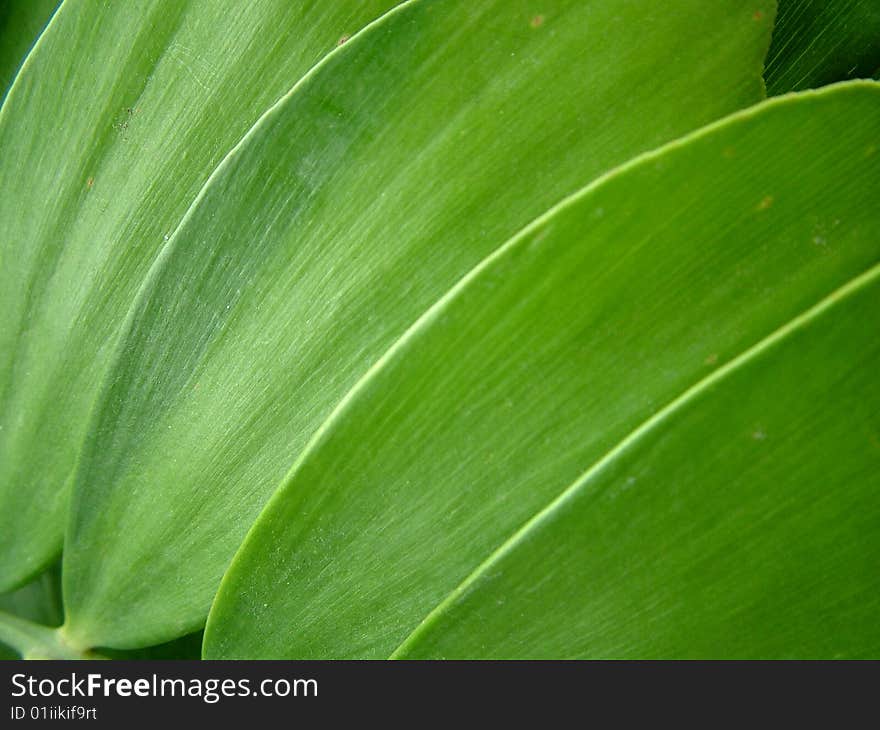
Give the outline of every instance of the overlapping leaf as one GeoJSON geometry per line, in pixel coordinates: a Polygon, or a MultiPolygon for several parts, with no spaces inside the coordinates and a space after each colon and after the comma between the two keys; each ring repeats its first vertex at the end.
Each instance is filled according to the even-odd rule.
{"type": "Polygon", "coordinates": [[[773,9],[770,3],[678,1],[673,9],[640,2],[545,1],[538,15],[529,3],[448,1],[409,3],[337,50],[262,121],[219,169],[171,241],[138,301],[82,456],[65,554],[66,632],[76,644],[130,646],[166,639],[202,624],[222,572],[248,528],[307,440],[354,383],[416,318],[484,256],[562,196],[633,155],[757,99],[761,93],[760,69],[773,9]]]}
{"type": "MultiPolygon", "coordinates": [[[[877,652],[880,395],[872,367],[878,356],[880,85],[860,83],[762,105],[628,163],[632,157],[760,98],[760,61],[774,13],[773,0],[643,2],[409,0],[360,34],[356,32],[397,2],[303,3],[261,0],[232,9],[223,3],[139,0],[128,3],[65,3],[29,59],[0,115],[0,586],[19,584],[56,554],[78,459],[65,559],[66,626],[57,632],[57,572],[0,598],[0,637],[29,657],[82,657],[94,646],[136,647],[182,636],[154,649],[107,652],[120,657],[190,656],[221,573],[271,493],[283,484],[237,554],[212,611],[204,647],[208,657],[871,656],[877,652]],[[603,178],[551,210],[547,208],[601,174],[603,178]]],[[[766,77],[771,94],[869,74],[880,64],[880,16],[872,1],[783,0],[766,77]]],[[[15,67],[54,3],[12,1],[0,7],[0,74],[15,67]]]]}
{"type": "Polygon", "coordinates": [[[494,554],[397,652],[396,657],[641,658],[870,658],[880,653],[880,533],[880,382],[876,375],[880,351],[880,264],[693,390],[596,467],[494,554]]]}
{"type": "Polygon", "coordinates": [[[53,14],[61,0],[3,0],[0,4],[0,103],[1,105],[24,58],[53,14]]]}
{"type": "Polygon", "coordinates": [[[766,79],[768,93],[772,95],[819,86],[847,79],[869,77],[880,63],[880,4],[875,0],[782,0],[780,4],[773,35],[773,41],[767,57],[766,79]]]}
{"type": "MultiPolygon", "coordinates": [[[[0,624],[4,623],[4,617],[12,617],[14,625],[15,617],[45,626],[52,627],[60,625],[63,619],[63,611],[61,603],[60,565],[56,565],[27,584],[14,591],[0,595],[0,624]]],[[[12,637],[0,625],[0,659],[10,659],[21,658],[20,643],[12,641],[12,637]],[[15,648],[4,643],[4,640],[18,644],[15,648]]]]}
{"type": "Polygon", "coordinates": [[[148,269],[216,165],[264,111],[340,40],[394,4],[393,0],[335,3],[293,3],[288,0],[257,0],[235,4],[180,0],[133,0],[129,2],[64,2],[18,78],[0,112],[0,495],[0,590],[13,586],[39,570],[60,550],[66,516],[66,488],[87,424],[87,418],[126,312],[148,269]]]}
{"type": "Polygon", "coordinates": [[[862,82],[766,103],[632,164],[571,199],[492,255],[402,338],[327,421],[254,527],[224,579],[205,633],[207,657],[386,657],[403,644],[400,655],[511,656],[846,654],[877,652],[877,631],[865,629],[877,607],[876,536],[880,392],[872,382],[879,324],[875,281],[880,253],[880,85],[862,82]],[[814,306],[830,297],[842,303],[813,328],[814,306]],[[433,616],[409,642],[406,637],[433,611],[433,616]]]}

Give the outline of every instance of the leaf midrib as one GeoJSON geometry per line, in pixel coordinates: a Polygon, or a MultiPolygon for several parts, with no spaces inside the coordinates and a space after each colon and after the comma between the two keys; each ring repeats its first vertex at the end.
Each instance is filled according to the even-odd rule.
{"type": "Polygon", "coordinates": [[[625,454],[708,390],[817,319],[848,297],[880,280],[880,261],[854,277],[814,304],[788,320],[768,335],[686,389],[662,408],[654,412],[592,464],[576,479],[552,500],[539,510],[508,538],[502,542],[462,581],[440,601],[391,653],[389,659],[401,658],[412,645],[435,625],[450,606],[483,576],[505,557],[514,551],[545,523],[588,487],[594,476],[625,454]]]}

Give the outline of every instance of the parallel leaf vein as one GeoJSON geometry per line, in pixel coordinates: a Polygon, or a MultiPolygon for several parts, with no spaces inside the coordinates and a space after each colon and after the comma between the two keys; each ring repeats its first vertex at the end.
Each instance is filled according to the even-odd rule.
{"type": "Polygon", "coordinates": [[[506,555],[511,553],[545,522],[562,509],[590,484],[593,477],[623,455],[631,448],[705,392],[832,308],[840,301],[880,280],[880,262],[856,276],[814,305],[793,318],[707,376],[697,382],[641,423],[542,509],[537,512],[495,550],[430,612],[390,655],[391,659],[401,657],[412,644],[434,624],[445,611],[450,606],[506,555]]]}

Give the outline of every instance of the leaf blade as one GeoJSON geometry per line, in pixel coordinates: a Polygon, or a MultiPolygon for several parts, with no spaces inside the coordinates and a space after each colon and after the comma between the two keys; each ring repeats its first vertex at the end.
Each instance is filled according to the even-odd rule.
{"type": "Polygon", "coordinates": [[[867,78],[880,61],[880,8],[871,0],[847,0],[831,3],[814,0],[786,0],[780,4],[765,73],[769,95],[776,95],[820,86],[853,78],[867,78]]]}
{"type": "Polygon", "coordinates": [[[880,265],[875,266],[699,385],[690,398],[677,401],[593,468],[482,565],[394,653],[399,658],[466,656],[730,658],[867,658],[876,654],[880,639],[876,626],[876,563],[880,550],[874,527],[878,510],[870,491],[876,491],[880,422],[871,409],[880,399],[870,368],[878,353],[875,330],[880,302],[880,265]],[[653,505],[611,505],[637,481],[656,495],[653,505]],[[540,595],[543,611],[530,606],[538,567],[554,559],[555,573],[540,595]],[[684,469],[681,450],[670,454],[687,437],[696,442],[696,429],[708,442],[684,469]],[[670,501],[678,512],[690,496],[692,521],[683,529],[681,519],[669,519],[670,501]],[[735,494],[704,513],[711,486],[735,494]],[[768,437],[782,442],[771,457],[759,453],[768,437]],[[564,556],[558,548],[558,534],[569,535],[564,556]],[[532,623],[511,617],[511,611],[537,619],[532,623]],[[618,526],[610,548],[609,528],[599,521],[618,526]],[[620,516],[626,509],[633,518],[632,527],[620,516]],[[666,545],[670,555],[657,556],[658,545],[666,545]],[[853,425],[867,439],[853,439],[853,425]],[[794,456],[783,454],[794,443],[794,456]],[[848,370],[849,382],[838,375],[848,370]]]}
{"type": "Polygon", "coordinates": [[[568,202],[497,254],[392,353],[307,450],[284,489],[273,498],[237,555],[216,598],[205,634],[206,657],[386,657],[430,610],[506,537],[582,473],[576,464],[595,460],[655,409],[696,380],[877,261],[876,212],[870,204],[879,182],[870,158],[880,123],[877,85],[865,82],[761,105],[634,163],[568,202]],[[653,294],[647,314],[639,302],[620,301],[621,289],[653,294]],[[791,162],[801,160],[803,147],[816,153],[792,187],[791,162]],[[698,306],[704,318],[694,323],[675,308],[698,306]],[[840,165],[853,165],[852,174],[826,175],[840,165]]]}
{"type": "Polygon", "coordinates": [[[66,520],[68,484],[87,425],[88,417],[123,320],[148,269],[218,161],[254,123],[261,113],[337,43],[341,34],[352,32],[394,4],[389,0],[327,5],[258,0],[230,10],[214,3],[145,1],[136,3],[65,3],[29,58],[0,114],[0,288],[0,588],[16,585],[45,566],[59,553],[66,520]],[[63,96],[65,114],[57,112],[63,96]]]}
{"type": "Polygon", "coordinates": [[[761,96],[760,63],[770,19],[758,22],[736,2],[713,5],[710,35],[691,22],[705,7],[689,0],[677,14],[648,8],[643,4],[553,2],[537,28],[524,8],[511,3],[414,3],[346,44],[264,120],[264,127],[230,161],[177,235],[148,295],[141,299],[81,462],[65,556],[68,627],[84,643],[119,645],[158,641],[201,624],[228,558],[303,444],[352,384],[422,311],[507,236],[577,185],[650,145],[761,96]],[[658,69],[653,60],[675,44],[673,62],[658,69]],[[626,126],[607,124],[611,107],[630,119],[626,126]],[[619,91],[631,83],[646,90],[633,98],[619,91]],[[155,500],[174,508],[156,515],[155,500]],[[141,570],[135,581],[129,573],[132,562],[141,570]]]}
{"type": "MultiPolygon", "coordinates": [[[[60,564],[15,591],[0,594],[0,611],[31,622],[51,627],[59,627],[63,620],[63,608],[61,604],[60,564]]],[[[0,659],[14,659],[21,658],[19,651],[0,641],[0,659]]]]}
{"type": "Polygon", "coordinates": [[[51,18],[59,4],[59,0],[5,0],[0,9],[0,104],[1,106],[15,77],[27,54],[51,18]]]}

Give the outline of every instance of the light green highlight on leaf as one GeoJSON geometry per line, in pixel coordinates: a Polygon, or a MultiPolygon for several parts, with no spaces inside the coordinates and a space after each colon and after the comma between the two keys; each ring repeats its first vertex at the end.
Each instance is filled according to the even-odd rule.
{"type": "Polygon", "coordinates": [[[29,57],[0,112],[0,441],[0,590],[16,586],[43,568],[60,553],[67,510],[67,488],[88,424],[88,417],[117,341],[118,331],[149,268],[217,164],[271,104],[337,44],[342,34],[352,33],[393,5],[393,0],[336,3],[259,0],[233,4],[195,0],[135,0],[123,2],[65,2],[29,57]]]}

